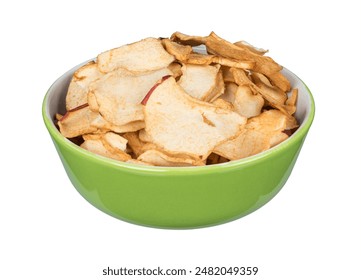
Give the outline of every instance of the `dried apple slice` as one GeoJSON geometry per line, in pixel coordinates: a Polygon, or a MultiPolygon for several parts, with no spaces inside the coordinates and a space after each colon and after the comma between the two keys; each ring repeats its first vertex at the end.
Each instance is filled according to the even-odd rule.
{"type": "Polygon", "coordinates": [[[104,146],[108,146],[110,148],[108,149],[113,149],[114,151],[121,152],[125,152],[127,147],[127,144],[128,140],[116,133],[110,132],[106,132],[102,137],[104,146]]]}
{"type": "Polygon", "coordinates": [[[288,92],[291,88],[291,85],[288,79],[280,72],[278,72],[268,75],[267,76],[270,80],[272,84],[280,89],[284,92],[288,92]]]}
{"type": "Polygon", "coordinates": [[[193,50],[191,46],[187,45],[182,45],[170,40],[171,39],[165,38],[161,40],[167,52],[174,56],[177,60],[181,61],[185,61],[192,52],[193,50]]]}
{"type": "Polygon", "coordinates": [[[128,132],[137,131],[145,127],[145,125],[144,121],[135,121],[122,125],[115,125],[110,122],[106,120],[98,113],[97,117],[95,118],[91,121],[91,125],[103,131],[112,131],[118,133],[123,133],[128,132]]]}
{"type": "Polygon", "coordinates": [[[224,141],[237,136],[247,119],[232,111],[223,109],[209,103],[203,102],[188,95],[177,83],[173,77],[170,77],[157,84],[148,95],[147,102],[143,102],[144,106],[145,121],[146,125],[145,129],[152,139],[155,144],[168,153],[181,153],[204,159],[210,154],[214,147],[224,141]]]}
{"type": "Polygon", "coordinates": [[[216,54],[222,57],[229,58],[237,60],[246,61],[253,61],[255,64],[253,69],[254,71],[266,74],[271,74],[279,71],[283,68],[275,62],[272,58],[265,56],[260,55],[250,51],[247,47],[242,46],[233,44],[223,39],[217,35],[212,31],[211,34],[205,38],[205,44],[208,51],[213,54],[216,54]]]}
{"type": "Polygon", "coordinates": [[[173,74],[168,68],[164,68],[143,74],[135,75],[122,69],[118,69],[105,75],[93,83],[90,88],[90,91],[94,93],[99,107],[99,112],[105,120],[117,126],[122,126],[135,121],[142,121],[144,118],[142,107],[140,103],[149,90],[154,84],[158,80],[165,75],[173,74]]]}
{"type": "Polygon", "coordinates": [[[178,32],[174,32],[171,36],[170,39],[176,42],[192,46],[197,46],[203,44],[205,44],[206,40],[206,38],[201,36],[193,36],[187,35],[177,31],[178,32]]]}
{"type": "Polygon", "coordinates": [[[201,161],[196,161],[196,160],[189,157],[178,157],[169,155],[161,151],[154,149],[150,150],[148,150],[141,154],[137,159],[143,162],[149,163],[156,166],[171,166],[175,167],[196,166],[200,166],[205,164],[201,161]]]}
{"type": "Polygon", "coordinates": [[[257,116],[260,114],[264,104],[264,100],[262,96],[259,94],[253,94],[252,90],[247,86],[238,86],[237,90],[234,94],[235,98],[234,99],[233,104],[235,111],[241,115],[247,117],[245,118],[249,118],[257,116]]]}
{"type": "Polygon", "coordinates": [[[172,72],[172,76],[176,79],[177,79],[182,76],[182,72],[181,68],[182,66],[181,64],[177,62],[175,62],[171,63],[168,67],[168,69],[172,72]]]}
{"type": "Polygon", "coordinates": [[[221,66],[219,65],[212,66],[208,65],[200,65],[184,64],[182,67],[182,75],[178,82],[179,85],[191,96],[200,100],[205,100],[211,94],[217,83],[217,75],[221,66]]]}
{"type": "Polygon", "coordinates": [[[83,134],[92,133],[98,130],[98,129],[90,124],[96,118],[98,114],[90,110],[88,104],[84,104],[71,110],[67,111],[67,113],[58,121],[58,125],[61,133],[64,137],[71,138],[79,136],[83,134]]]}
{"type": "Polygon", "coordinates": [[[127,154],[124,151],[123,153],[115,152],[111,151],[104,146],[104,143],[102,139],[87,139],[79,146],[89,151],[102,156],[121,161],[126,161],[131,159],[131,156],[127,154]]]}
{"type": "Polygon", "coordinates": [[[247,48],[249,51],[259,55],[263,55],[269,51],[261,48],[258,48],[243,40],[233,43],[235,44],[234,45],[238,46],[242,48],[247,48]]]}
{"type": "Polygon", "coordinates": [[[261,113],[258,117],[250,118],[241,133],[235,138],[222,143],[215,148],[213,152],[226,158],[232,160],[248,157],[264,151],[286,139],[287,135],[283,132],[287,126],[287,116],[281,112],[273,109],[261,113]]]}
{"type": "Polygon", "coordinates": [[[132,132],[126,133],[122,136],[126,139],[127,139],[128,143],[129,146],[136,158],[140,157],[138,156],[140,155],[146,151],[152,149],[156,149],[156,145],[155,145],[152,143],[147,143],[142,141],[139,137],[139,133],[138,131],[136,132],[132,132]]]}
{"type": "Polygon", "coordinates": [[[101,72],[107,73],[117,69],[122,68],[135,73],[152,71],[167,67],[170,63],[174,61],[174,57],[165,50],[160,39],[152,38],[147,38],[140,41],[122,46],[102,53],[98,55],[97,60],[98,66],[101,72]]]}
{"type": "Polygon", "coordinates": [[[98,70],[97,65],[93,60],[77,70],[74,74],[70,83],[69,86],[66,97],[66,108],[68,111],[77,107],[83,104],[87,103],[87,97],[89,85],[94,81],[100,78],[103,74],[98,70]]]}

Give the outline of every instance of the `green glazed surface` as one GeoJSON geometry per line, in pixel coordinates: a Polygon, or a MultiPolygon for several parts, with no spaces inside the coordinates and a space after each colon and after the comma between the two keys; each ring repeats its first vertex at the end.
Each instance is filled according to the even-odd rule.
{"type": "Polygon", "coordinates": [[[307,87],[293,74],[285,68],[284,73],[299,90],[298,118],[301,123],[300,128],[290,138],[279,145],[267,151],[252,157],[219,165],[195,167],[153,167],[124,163],[102,157],[91,153],[77,146],[62,136],[54,125],[53,117],[56,112],[64,111],[64,101],[66,90],[75,67],[66,73],[53,84],[45,96],[42,109],[43,119],[70,180],[79,193],[95,207],[112,216],[125,221],[141,225],[162,228],[196,228],[216,225],[237,219],[258,209],[272,199],[285,184],[292,170],[314,117],[315,110],[313,98],[307,87]]]}

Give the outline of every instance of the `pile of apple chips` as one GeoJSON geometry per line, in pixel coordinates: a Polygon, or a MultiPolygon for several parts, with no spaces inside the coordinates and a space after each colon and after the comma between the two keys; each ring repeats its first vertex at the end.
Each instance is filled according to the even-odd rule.
{"type": "Polygon", "coordinates": [[[148,38],[101,53],[97,58],[78,69],[74,74],[70,83],[66,97],[66,114],[56,116],[61,134],[70,139],[77,139],[81,147],[94,153],[120,161],[159,166],[198,166],[221,163],[251,156],[271,148],[288,138],[299,126],[294,116],[298,92],[281,72],[282,67],[269,57],[264,55],[267,51],[256,48],[242,41],[231,43],[219,37],[213,32],[208,36],[189,36],[176,31],[170,38],[148,38]]]}

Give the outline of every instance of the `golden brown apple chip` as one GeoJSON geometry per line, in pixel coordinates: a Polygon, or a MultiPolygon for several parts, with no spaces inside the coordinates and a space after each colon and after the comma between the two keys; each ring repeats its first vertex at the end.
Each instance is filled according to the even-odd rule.
{"type": "Polygon", "coordinates": [[[111,150],[113,150],[117,152],[125,152],[127,147],[127,144],[128,140],[116,133],[110,132],[108,132],[102,135],[102,137],[104,146],[109,147],[108,149],[111,150]]]}
{"type": "Polygon", "coordinates": [[[161,69],[143,74],[134,75],[122,69],[116,70],[105,75],[96,81],[91,85],[90,89],[95,95],[99,107],[99,111],[103,118],[113,124],[118,126],[122,126],[135,121],[141,121],[144,119],[142,107],[140,103],[151,87],[162,77],[166,75],[172,74],[170,70],[166,68],[161,69]]]}
{"type": "Polygon", "coordinates": [[[124,134],[123,137],[128,140],[128,144],[130,148],[135,156],[135,158],[137,158],[143,153],[148,150],[157,148],[155,144],[151,143],[147,143],[140,140],[139,136],[139,132],[130,132],[124,134]]]}
{"type": "Polygon", "coordinates": [[[284,92],[288,92],[291,88],[290,82],[288,80],[281,72],[276,72],[267,76],[270,80],[272,84],[280,89],[284,92]]]}
{"type": "Polygon", "coordinates": [[[245,118],[249,118],[257,116],[260,114],[264,104],[264,100],[262,96],[259,94],[253,94],[252,90],[247,86],[238,86],[237,90],[234,94],[235,98],[233,102],[233,104],[235,111],[241,115],[247,117],[245,118]]]}
{"type": "Polygon", "coordinates": [[[176,42],[192,46],[197,46],[203,44],[205,44],[206,40],[205,37],[199,36],[191,36],[184,34],[180,32],[175,32],[171,35],[170,39],[176,42]]]}
{"type": "Polygon", "coordinates": [[[250,51],[247,47],[243,47],[240,45],[236,45],[229,42],[223,39],[217,35],[212,31],[210,35],[206,37],[205,45],[206,45],[208,51],[213,54],[216,54],[222,57],[229,58],[237,60],[246,61],[253,61],[255,64],[253,68],[254,71],[266,74],[271,74],[279,71],[283,68],[275,62],[272,58],[266,56],[260,55],[250,51]]]}
{"type": "Polygon", "coordinates": [[[263,55],[269,51],[261,48],[258,48],[254,46],[243,40],[233,43],[237,46],[248,49],[249,51],[259,55],[263,55]]]}
{"type": "Polygon", "coordinates": [[[146,125],[145,129],[156,145],[167,152],[176,153],[182,153],[205,159],[210,153],[214,147],[223,141],[237,136],[246,120],[246,119],[233,111],[221,109],[209,103],[200,101],[187,94],[176,82],[174,78],[170,77],[157,85],[151,93],[144,107],[145,121],[146,125]]]}
{"type": "Polygon", "coordinates": [[[182,67],[182,75],[178,82],[179,85],[191,96],[200,100],[205,100],[211,94],[217,83],[217,75],[219,71],[220,65],[211,66],[209,65],[202,65],[184,64],[182,67]]]}
{"type": "Polygon", "coordinates": [[[124,152],[123,153],[119,152],[115,152],[106,148],[102,139],[88,139],[83,142],[80,146],[85,149],[89,151],[105,157],[121,161],[126,161],[128,160],[132,157],[124,152]]]}
{"type": "Polygon", "coordinates": [[[285,140],[287,135],[283,133],[283,132],[286,127],[286,116],[277,110],[271,110],[261,113],[259,116],[249,119],[242,132],[235,138],[220,144],[214,149],[214,153],[218,154],[230,160],[235,160],[251,156],[264,151],[279,143],[280,139],[285,140]]]}
{"type": "Polygon", "coordinates": [[[97,117],[97,113],[92,112],[87,104],[82,105],[77,107],[67,112],[58,122],[58,124],[61,134],[66,137],[69,138],[80,136],[84,134],[96,132],[97,128],[91,125],[91,122],[97,117]]]}
{"type": "Polygon", "coordinates": [[[174,61],[174,57],[165,50],[160,39],[152,38],[147,38],[140,41],[104,52],[98,55],[97,62],[99,68],[101,72],[107,73],[117,69],[122,68],[135,73],[152,71],[167,67],[170,63],[174,61]]]}
{"type": "Polygon", "coordinates": [[[252,78],[254,81],[254,83],[257,87],[257,91],[269,102],[271,106],[273,106],[278,109],[284,108],[283,107],[287,98],[287,94],[278,88],[271,85],[271,84],[267,78],[267,77],[259,73],[252,73],[252,78]]]}
{"type": "Polygon", "coordinates": [[[141,154],[137,159],[143,162],[149,163],[156,166],[176,166],[180,167],[185,166],[200,166],[205,164],[200,160],[196,161],[196,160],[189,157],[178,157],[172,156],[163,152],[159,150],[151,149],[153,150],[148,150],[141,154]]]}
{"type": "Polygon", "coordinates": [[[175,57],[177,60],[182,61],[186,61],[190,53],[192,53],[193,50],[191,46],[187,45],[182,45],[170,40],[171,39],[165,38],[161,40],[167,52],[175,57]]]}
{"type": "Polygon", "coordinates": [[[66,108],[68,111],[77,107],[83,104],[87,103],[87,97],[89,85],[94,81],[100,78],[103,74],[98,70],[97,65],[93,60],[77,70],[74,74],[70,83],[66,97],[66,108]]]}
{"type": "Polygon", "coordinates": [[[112,131],[118,133],[122,133],[136,131],[145,127],[145,125],[144,121],[135,121],[122,125],[115,125],[110,122],[106,120],[98,113],[96,118],[92,119],[91,125],[103,131],[112,131]]]}
{"type": "Polygon", "coordinates": [[[175,62],[171,63],[168,67],[168,69],[172,72],[172,76],[176,79],[177,79],[182,76],[182,69],[181,71],[182,66],[181,64],[177,62],[175,62]]]}

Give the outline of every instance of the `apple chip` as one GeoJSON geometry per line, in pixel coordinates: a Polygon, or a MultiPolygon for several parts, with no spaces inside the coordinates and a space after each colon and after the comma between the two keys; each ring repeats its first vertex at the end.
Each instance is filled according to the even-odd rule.
{"type": "Polygon", "coordinates": [[[136,131],[145,127],[145,125],[144,121],[135,121],[122,125],[115,125],[110,122],[106,120],[98,113],[97,112],[97,116],[91,121],[91,125],[98,128],[99,130],[106,131],[112,131],[118,133],[122,133],[136,131]]]}
{"type": "Polygon", "coordinates": [[[172,76],[176,79],[177,79],[182,76],[182,69],[181,71],[182,66],[181,64],[177,62],[175,62],[171,63],[168,67],[168,69],[172,72],[172,76]]]}
{"type": "Polygon", "coordinates": [[[183,153],[204,159],[210,154],[214,147],[222,142],[237,136],[246,121],[246,119],[233,111],[222,109],[209,103],[200,101],[187,94],[176,82],[174,78],[169,77],[152,89],[147,95],[147,101],[144,107],[145,121],[146,125],[145,130],[153,140],[155,144],[165,151],[172,153],[183,153]]]}
{"type": "Polygon", "coordinates": [[[206,100],[208,96],[212,94],[213,89],[216,87],[217,81],[217,76],[221,65],[209,66],[211,65],[200,65],[184,64],[182,67],[182,75],[178,82],[179,85],[191,96],[200,100],[206,100]]]}
{"type": "Polygon", "coordinates": [[[140,155],[137,159],[143,162],[149,163],[156,166],[176,166],[180,167],[185,166],[197,166],[204,165],[204,164],[201,160],[196,161],[196,160],[189,157],[178,157],[172,156],[158,150],[152,149],[153,150],[148,150],[140,155]]]}
{"type": "Polygon", "coordinates": [[[118,152],[125,152],[127,145],[128,140],[118,134],[112,132],[108,132],[104,134],[102,138],[105,141],[103,141],[106,147],[107,145],[109,148],[118,152]]]}
{"type": "Polygon", "coordinates": [[[270,80],[272,84],[280,89],[284,92],[288,92],[291,88],[290,82],[288,80],[281,72],[277,72],[267,76],[270,80]]]}
{"type": "Polygon", "coordinates": [[[247,86],[238,86],[238,88],[234,95],[235,95],[235,98],[233,102],[233,105],[237,113],[248,118],[257,116],[260,114],[264,104],[264,100],[262,96],[259,94],[253,94],[252,90],[247,86]]]}
{"type": "Polygon", "coordinates": [[[69,138],[80,136],[83,134],[92,133],[98,130],[97,128],[91,125],[91,122],[97,117],[97,113],[92,112],[89,108],[88,104],[84,104],[71,110],[67,111],[65,115],[58,121],[58,124],[61,134],[66,137],[69,138]]]}
{"type": "Polygon", "coordinates": [[[87,97],[89,85],[94,81],[101,77],[103,74],[98,70],[97,65],[93,60],[77,70],[74,74],[70,83],[66,97],[66,108],[68,111],[77,107],[83,104],[87,103],[87,97]]]}
{"type": "Polygon", "coordinates": [[[105,75],[93,83],[90,89],[95,95],[99,107],[99,111],[103,118],[114,125],[121,126],[137,121],[142,121],[144,118],[141,104],[140,103],[146,94],[156,81],[160,79],[162,76],[172,74],[170,70],[166,68],[161,69],[144,74],[136,75],[122,69],[118,69],[105,75]]]}
{"type": "Polygon", "coordinates": [[[187,45],[182,45],[170,40],[171,39],[165,38],[161,40],[167,52],[175,57],[177,60],[182,61],[186,61],[190,53],[192,53],[193,50],[191,46],[187,45]]]}
{"type": "Polygon", "coordinates": [[[258,48],[243,40],[233,43],[235,44],[234,45],[238,46],[242,48],[247,48],[249,51],[259,55],[263,55],[269,51],[261,48],[258,48]]]}
{"type": "Polygon", "coordinates": [[[205,44],[206,40],[206,38],[201,36],[192,36],[184,34],[180,32],[175,32],[171,35],[170,39],[176,42],[192,46],[197,46],[203,44],[205,44]]]}
{"type": "Polygon", "coordinates": [[[247,47],[243,47],[240,45],[236,45],[229,42],[223,39],[217,35],[213,32],[206,38],[205,46],[206,45],[208,51],[214,54],[216,54],[222,57],[229,58],[237,60],[246,61],[252,61],[256,64],[253,69],[254,71],[266,74],[271,74],[279,71],[283,68],[275,62],[272,58],[266,56],[260,55],[250,51],[247,47]]]}
{"type": "Polygon", "coordinates": [[[121,161],[126,161],[132,158],[131,157],[131,156],[123,152],[123,153],[116,152],[108,150],[104,144],[103,140],[101,139],[87,139],[79,146],[89,151],[102,156],[121,161]]]}
{"type": "Polygon", "coordinates": [[[98,55],[97,60],[98,66],[101,72],[107,73],[117,69],[122,68],[135,73],[152,71],[167,67],[170,63],[174,61],[174,57],[165,50],[160,39],[152,38],[147,38],[140,41],[104,52],[98,55]]]}
{"type": "Polygon", "coordinates": [[[258,91],[270,104],[272,106],[283,111],[284,111],[283,107],[287,99],[287,94],[278,88],[273,86],[267,78],[267,77],[259,73],[254,72],[253,74],[252,72],[252,77],[258,91]]]}
{"type": "Polygon", "coordinates": [[[250,118],[241,133],[235,138],[222,143],[215,148],[213,152],[226,158],[232,160],[240,159],[251,156],[264,151],[279,143],[287,138],[287,135],[283,132],[286,128],[287,118],[285,114],[273,109],[262,113],[258,117],[250,118]]]}
{"type": "Polygon", "coordinates": [[[137,159],[142,153],[143,153],[148,150],[157,148],[155,144],[151,143],[147,143],[142,141],[139,137],[139,132],[128,132],[130,133],[126,133],[122,136],[128,141],[128,144],[130,148],[134,154],[137,159]]]}

